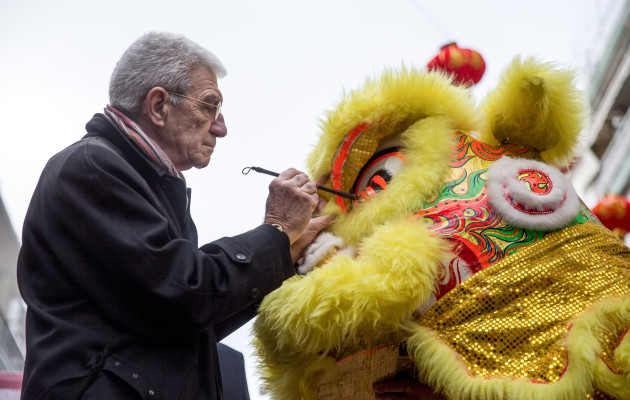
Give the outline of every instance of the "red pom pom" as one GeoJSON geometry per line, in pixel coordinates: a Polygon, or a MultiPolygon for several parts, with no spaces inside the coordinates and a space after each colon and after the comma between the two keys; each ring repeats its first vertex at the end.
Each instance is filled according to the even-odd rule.
{"type": "Polygon", "coordinates": [[[485,62],[481,54],[473,50],[458,47],[456,43],[451,43],[442,47],[438,55],[431,60],[427,66],[427,70],[439,70],[444,71],[454,76],[454,80],[456,84],[472,86],[480,81],[485,71],[485,62]]]}

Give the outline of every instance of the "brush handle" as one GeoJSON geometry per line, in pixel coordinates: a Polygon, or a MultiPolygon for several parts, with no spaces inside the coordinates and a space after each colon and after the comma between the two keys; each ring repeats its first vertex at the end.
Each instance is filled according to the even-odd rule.
{"type": "MultiPolygon", "coordinates": [[[[319,185],[316,185],[318,190],[321,190],[345,198],[358,201],[359,197],[353,194],[343,191],[333,189],[319,185]]],[[[253,167],[247,167],[242,170],[242,174],[248,174],[250,170],[261,173],[277,177],[280,175],[275,172],[259,167],[251,166],[253,167]]]]}

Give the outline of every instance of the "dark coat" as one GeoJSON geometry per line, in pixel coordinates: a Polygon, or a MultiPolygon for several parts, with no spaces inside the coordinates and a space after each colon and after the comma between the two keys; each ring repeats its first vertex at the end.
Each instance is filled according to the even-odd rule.
{"type": "Polygon", "coordinates": [[[218,343],[218,349],[223,387],[224,398],[231,400],[250,400],[248,388],[243,354],[240,352],[222,343],[218,343]]]}
{"type": "Polygon", "coordinates": [[[92,398],[189,400],[222,398],[216,343],[254,316],[260,299],[294,274],[287,235],[268,225],[262,225],[244,234],[215,241],[198,248],[196,230],[189,213],[189,193],[183,180],[167,175],[147,161],[142,153],[102,115],[98,113],[86,126],[88,133],[84,138],[51,158],[44,170],[35,191],[24,222],[22,246],[18,262],[18,281],[21,293],[28,306],[26,326],[27,349],[22,400],[51,399],[67,400],[92,398]]]}

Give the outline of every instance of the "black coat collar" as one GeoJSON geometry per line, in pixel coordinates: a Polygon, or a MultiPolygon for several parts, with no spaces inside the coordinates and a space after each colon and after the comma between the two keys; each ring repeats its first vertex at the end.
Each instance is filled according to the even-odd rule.
{"type": "Polygon", "coordinates": [[[172,177],[148,159],[144,153],[128,138],[121,132],[119,127],[112,122],[103,114],[97,112],[93,117],[86,125],[87,134],[82,138],[101,137],[114,145],[116,149],[120,150],[129,161],[144,174],[147,173],[155,177],[160,178],[164,176],[172,177]]]}
{"type": "Polygon", "coordinates": [[[112,144],[112,149],[117,152],[133,166],[145,179],[175,224],[180,234],[197,244],[197,237],[196,230],[190,216],[190,204],[191,190],[187,189],[185,181],[179,177],[175,177],[169,174],[150,160],[124,133],[120,132],[119,128],[103,114],[97,113],[86,125],[87,134],[82,139],[99,138],[103,139],[112,144]]]}

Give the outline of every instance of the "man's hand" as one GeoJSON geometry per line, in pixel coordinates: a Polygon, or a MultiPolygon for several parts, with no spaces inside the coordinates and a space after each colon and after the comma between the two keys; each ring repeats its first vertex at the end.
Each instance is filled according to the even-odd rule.
{"type": "Polygon", "coordinates": [[[316,184],[309,179],[307,175],[297,170],[291,168],[283,172],[270,183],[269,189],[270,193],[267,199],[266,206],[265,223],[280,225],[287,234],[292,245],[298,240],[311,220],[312,214],[318,205],[319,199],[317,192],[316,184]]]}
{"type": "Polygon", "coordinates": [[[330,225],[331,222],[335,219],[335,215],[324,215],[310,219],[306,228],[298,240],[291,245],[291,255],[294,265],[301,258],[304,251],[314,240],[321,231],[330,225]]]}
{"type": "Polygon", "coordinates": [[[446,398],[438,394],[435,394],[429,386],[414,380],[393,380],[374,385],[375,399],[380,400],[446,400],[446,398]]]}
{"type": "MultiPolygon", "coordinates": [[[[297,241],[291,245],[291,254],[294,264],[301,258],[306,249],[315,239],[320,232],[329,226],[336,217],[335,215],[328,215],[326,216],[322,216],[311,219],[303,233],[297,241]]],[[[321,211],[326,204],[326,199],[319,197],[316,209],[317,211],[321,211]]],[[[323,185],[328,178],[328,174],[321,176],[315,181],[315,185],[323,185]]]]}

